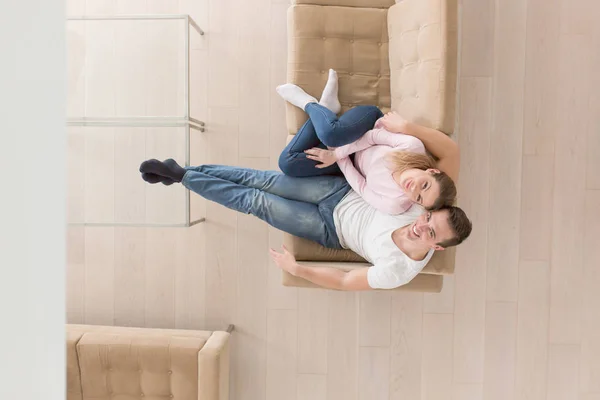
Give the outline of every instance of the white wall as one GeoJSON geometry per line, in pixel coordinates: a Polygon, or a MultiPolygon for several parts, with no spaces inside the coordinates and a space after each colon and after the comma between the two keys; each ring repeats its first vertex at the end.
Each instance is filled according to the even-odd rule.
{"type": "Polygon", "coordinates": [[[63,0],[0,0],[0,324],[0,343],[2,347],[0,358],[0,399],[39,400],[64,400],[64,313],[66,161],[65,96],[65,29],[63,0]]]}

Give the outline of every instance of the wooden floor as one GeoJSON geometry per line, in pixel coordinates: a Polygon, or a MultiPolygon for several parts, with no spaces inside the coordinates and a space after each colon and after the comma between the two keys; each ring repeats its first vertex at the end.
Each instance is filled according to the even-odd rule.
{"type": "MultiPolygon", "coordinates": [[[[600,3],[595,0],[461,0],[460,95],[458,138],[462,151],[460,202],[474,221],[473,235],[458,251],[456,275],[446,278],[441,295],[390,293],[342,293],[281,287],[279,271],[267,257],[267,248],[281,245],[281,234],[257,220],[193,198],[194,212],[206,213],[208,221],[192,228],[70,228],[68,240],[68,321],[74,323],[215,329],[235,323],[232,358],[232,400],[304,400],[439,399],[600,400],[600,239],[600,3]]],[[[286,78],[286,0],[97,0],[70,0],[69,14],[189,12],[208,33],[193,46],[193,96],[199,117],[207,121],[207,133],[195,137],[193,160],[274,169],[285,135],[284,105],[273,89],[286,78]]],[[[70,218],[163,218],[168,208],[183,204],[175,188],[159,188],[150,193],[134,171],[148,154],[182,155],[182,147],[164,134],[145,131],[136,139],[134,133],[97,129],[70,132],[70,218]],[[97,168],[97,161],[109,161],[108,167],[97,168]],[[114,202],[98,201],[107,194],[114,202]]],[[[87,101],[71,104],[76,114],[77,104],[114,114],[124,108],[151,112],[171,104],[148,94],[150,89],[174,96],[165,58],[158,56],[118,76],[138,90],[138,99],[110,79],[87,85],[87,101]],[[137,77],[149,78],[156,85],[148,89],[137,77]]],[[[80,58],[81,47],[70,55],[76,70],[95,62],[92,51],[80,58]]],[[[122,39],[113,39],[117,61],[122,39]]]]}

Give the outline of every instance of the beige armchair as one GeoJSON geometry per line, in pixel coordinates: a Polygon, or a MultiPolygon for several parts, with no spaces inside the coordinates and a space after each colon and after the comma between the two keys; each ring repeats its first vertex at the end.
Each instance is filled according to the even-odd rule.
{"type": "MultiPolygon", "coordinates": [[[[396,4],[393,0],[298,0],[288,10],[288,82],[295,83],[312,95],[318,98],[327,81],[329,67],[338,71],[342,112],[361,104],[377,105],[383,111],[396,110],[408,119],[450,134],[454,129],[457,64],[457,0],[403,0],[396,4]]],[[[313,242],[284,233],[284,242],[302,264],[317,267],[327,266],[347,270],[370,264],[352,251],[327,249],[313,242]]],[[[454,272],[455,249],[451,248],[443,251],[436,252],[422,273],[409,283],[395,290],[438,292],[442,290],[443,276],[454,272]]],[[[307,119],[306,113],[288,104],[286,111],[289,141],[307,119]]],[[[283,272],[283,284],[287,286],[316,287],[311,283],[283,272]]]]}
{"type": "Polygon", "coordinates": [[[226,331],[207,331],[177,330],[81,325],[67,325],[67,400],[138,399],[213,400],[225,400],[229,398],[229,340],[231,328],[226,331]]]}

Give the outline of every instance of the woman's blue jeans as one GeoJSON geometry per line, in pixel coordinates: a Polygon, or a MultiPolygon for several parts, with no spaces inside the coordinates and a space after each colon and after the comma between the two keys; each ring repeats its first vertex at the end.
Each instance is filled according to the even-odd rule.
{"type": "Polygon", "coordinates": [[[315,147],[323,148],[332,147],[339,147],[356,141],[374,126],[376,121],[384,115],[377,107],[364,105],[358,106],[351,109],[338,118],[332,111],[316,103],[309,103],[305,109],[309,118],[282,152],[279,159],[279,167],[284,174],[295,177],[304,177],[326,175],[342,175],[337,163],[322,169],[316,168],[317,162],[306,157],[305,150],[315,147]]]}
{"type": "Polygon", "coordinates": [[[300,178],[287,176],[275,171],[263,171],[246,168],[220,165],[203,165],[195,167],[187,167],[182,183],[185,187],[207,199],[242,213],[252,214],[278,229],[294,235],[308,239],[330,248],[341,248],[333,220],[333,210],[350,189],[344,178],[339,176],[327,176],[300,178]]]}

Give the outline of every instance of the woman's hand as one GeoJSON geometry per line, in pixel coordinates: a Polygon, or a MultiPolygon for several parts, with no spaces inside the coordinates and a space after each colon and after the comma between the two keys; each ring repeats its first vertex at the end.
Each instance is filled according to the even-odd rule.
{"type": "Polygon", "coordinates": [[[338,160],[333,150],[327,150],[315,147],[311,149],[305,150],[306,155],[307,153],[307,158],[317,161],[322,163],[316,165],[316,168],[325,168],[333,164],[338,160]]]}
{"type": "Polygon", "coordinates": [[[271,257],[277,266],[283,270],[288,272],[293,275],[296,276],[299,265],[297,263],[295,258],[288,250],[285,246],[282,246],[284,252],[280,253],[275,250],[270,248],[269,252],[271,257]]]}
{"type": "Polygon", "coordinates": [[[382,123],[385,129],[391,132],[402,133],[406,133],[407,120],[405,119],[396,112],[389,112],[382,118],[382,123]]]}

